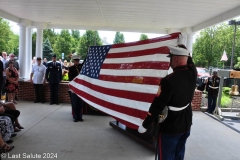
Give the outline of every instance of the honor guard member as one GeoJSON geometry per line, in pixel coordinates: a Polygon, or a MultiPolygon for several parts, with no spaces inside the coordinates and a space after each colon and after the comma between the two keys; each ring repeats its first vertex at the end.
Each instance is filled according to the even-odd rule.
{"type": "Polygon", "coordinates": [[[214,71],[213,74],[213,76],[208,78],[206,86],[206,90],[208,93],[208,113],[213,114],[214,109],[215,111],[217,97],[218,95],[219,88],[220,78],[218,76],[217,71],[214,71]]]}
{"type": "Polygon", "coordinates": [[[190,130],[192,123],[192,113],[191,102],[193,98],[196,86],[197,72],[196,68],[193,63],[188,51],[184,45],[179,45],[177,46],[168,46],[170,52],[168,56],[170,59],[170,65],[173,70],[173,72],[162,79],[159,88],[157,95],[153,101],[149,109],[147,116],[138,130],[140,133],[144,133],[152,124],[159,116],[166,106],[168,110],[168,114],[164,122],[158,124],[158,135],[156,152],[158,153],[158,160],[184,160],[185,146],[186,141],[190,134],[190,130]]]}
{"type": "Polygon", "coordinates": [[[62,71],[61,64],[56,61],[56,56],[55,53],[52,57],[52,62],[50,62],[47,64],[46,75],[45,74],[46,78],[44,78],[48,81],[50,89],[50,105],[55,104],[59,105],[58,99],[58,95],[59,83],[61,82],[62,76],[62,71]]]}
{"type": "MultiPolygon", "coordinates": [[[[72,91],[71,93],[71,100],[73,115],[73,120],[74,122],[81,121],[81,122],[83,121],[82,116],[82,110],[84,103],[84,101],[74,93],[72,91]]],[[[82,68],[82,64],[78,63],[80,62],[80,57],[77,55],[73,55],[72,58],[74,65],[70,67],[69,66],[69,71],[68,75],[69,77],[69,81],[72,81],[74,78],[78,76],[82,68]]]]}

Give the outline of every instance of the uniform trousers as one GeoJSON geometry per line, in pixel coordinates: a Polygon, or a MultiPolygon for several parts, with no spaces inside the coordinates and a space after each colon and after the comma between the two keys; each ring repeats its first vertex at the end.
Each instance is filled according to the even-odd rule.
{"type": "Polygon", "coordinates": [[[58,95],[59,83],[49,83],[50,91],[50,99],[51,103],[58,103],[58,95]]]}
{"type": "Polygon", "coordinates": [[[84,101],[74,93],[71,93],[71,101],[73,113],[73,119],[80,120],[82,119],[82,110],[84,103],[84,101]]]}
{"type": "Polygon", "coordinates": [[[44,102],[43,91],[43,84],[34,84],[35,92],[35,98],[36,96],[35,100],[39,102],[44,102]]]}
{"type": "Polygon", "coordinates": [[[208,112],[211,113],[215,110],[216,104],[217,96],[213,96],[209,94],[208,95],[208,112]]]}
{"type": "Polygon", "coordinates": [[[158,160],[184,160],[185,148],[186,141],[190,134],[190,131],[184,133],[173,135],[172,135],[160,133],[158,139],[157,152],[158,150],[158,160]]]}

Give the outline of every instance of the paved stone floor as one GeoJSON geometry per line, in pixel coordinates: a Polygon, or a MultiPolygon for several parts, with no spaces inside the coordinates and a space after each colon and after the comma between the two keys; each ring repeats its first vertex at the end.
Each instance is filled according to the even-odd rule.
{"type": "MultiPolygon", "coordinates": [[[[25,127],[14,139],[13,145],[16,147],[8,154],[3,156],[8,157],[3,159],[48,159],[71,160],[154,160],[154,153],[118,131],[109,126],[109,122],[115,119],[108,116],[98,116],[84,115],[84,122],[73,123],[72,121],[70,104],[51,105],[47,104],[35,104],[31,102],[20,102],[17,105],[17,109],[21,110],[20,120],[21,124],[25,127]],[[47,158],[42,156],[52,156],[52,158],[47,158]]],[[[193,123],[191,135],[187,142],[186,149],[185,160],[240,160],[240,134],[234,130],[228,127],[221,122],[202,112],[193,112],[193,123]]]]}

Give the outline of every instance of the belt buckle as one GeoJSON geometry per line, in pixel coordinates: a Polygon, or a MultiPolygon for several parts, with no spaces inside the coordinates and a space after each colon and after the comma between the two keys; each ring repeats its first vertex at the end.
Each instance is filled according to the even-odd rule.
{"type": "Polygon", "coordinates": [[[166,116],[163,115],[159,115],[160,118],[164,118],[166,116]]]}

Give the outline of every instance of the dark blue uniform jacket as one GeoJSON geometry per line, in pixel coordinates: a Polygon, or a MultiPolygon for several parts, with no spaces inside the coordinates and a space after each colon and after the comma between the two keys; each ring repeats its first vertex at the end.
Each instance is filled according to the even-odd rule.
{"type": "Polygon", "coordinates": [[[160,83],[161,89],[161,93],[159,97],[155,97],[149,109],[149,113],[143,123],[143,128],[147,128],[157,119],[159,115],[166,106],[171,106],[180,108],[185,106],[189,103],[188,107],[180,111],[173,111],[169,110],[168,115],[164,122],[159,125],[161,133],[170,134],[177,134],[186,132],[190,130],[192,123],[192,113],[191,102],[193,98],[196,86],[197,72],[196,68],[193,63],[191,56],[188,59],[187,65],[183,66],[177,67],[173,70],[173,73],[163,78],[160,83]]]}

